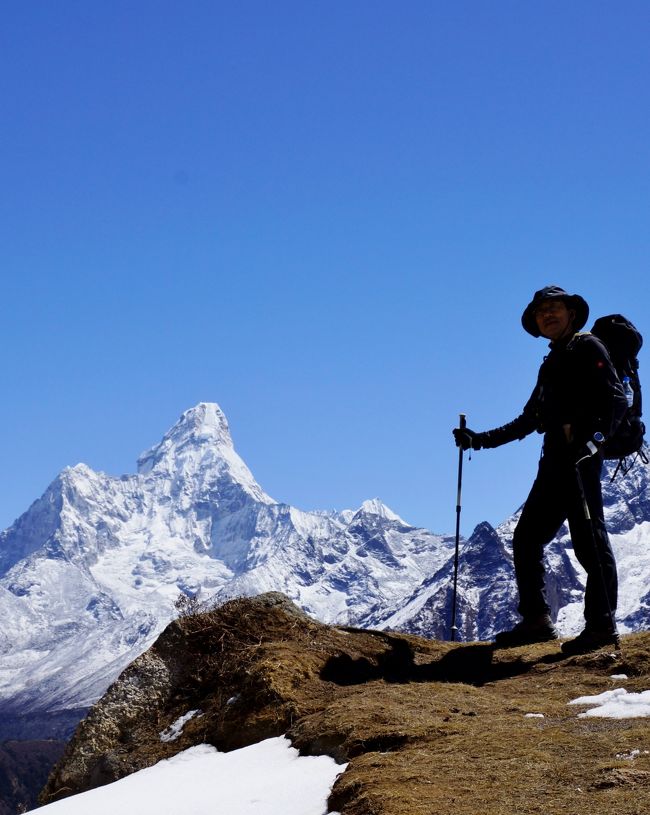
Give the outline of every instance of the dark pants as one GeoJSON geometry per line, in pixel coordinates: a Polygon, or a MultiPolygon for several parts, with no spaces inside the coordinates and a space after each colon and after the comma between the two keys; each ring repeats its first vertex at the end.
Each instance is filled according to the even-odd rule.
{"type": "Polygon", "coordinates": [[[519,612],[525,619],[549,613],[544,587],[543,549],[556,535],[564,521],[568,520],[574,553],[587,574],[584,613],[587,627],[596,630],[608,630],[614,626],[613,618],[617,603],[617,570],[604,522],[600,476],[603,463],[598,455],[581,462],[580,470],[585,495],[592,521],[586,519],[574,463],[567,457],[557,454],[552,456],[544,455],[540,462],[538,473],[513,536],[514,563],[520,599],[519,612]]]}

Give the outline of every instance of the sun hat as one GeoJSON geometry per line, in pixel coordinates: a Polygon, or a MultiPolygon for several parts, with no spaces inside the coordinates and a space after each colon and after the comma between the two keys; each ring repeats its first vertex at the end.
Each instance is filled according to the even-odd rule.
{"type": "Polygon", "coordinates": [[[535,311],[543,301],[554,299],[560,299],[564,301],[567,307],[576,312],[573,327],[576,331],[580,330],[587,322],[589,314],[589,307],[587,303],[580,295],[567,293],[564,289],[555,285],[549,285],[535,292],[532,300],[523,312],[521,320],[523,328],[530,334],[535,337],[541,336],[535,317],[535,311]]]}

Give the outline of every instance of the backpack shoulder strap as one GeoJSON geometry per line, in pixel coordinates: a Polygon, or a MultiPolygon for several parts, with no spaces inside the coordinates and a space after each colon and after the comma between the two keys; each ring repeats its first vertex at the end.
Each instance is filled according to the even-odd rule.
{"type": "Polygon", "coordinates": [[[572,349],[575,345],[580,343],[581,340],[587,337],[593,336],[592,332],[588,331],[581,332],[576,332],[568,344],[566,349],[572,349]]]}

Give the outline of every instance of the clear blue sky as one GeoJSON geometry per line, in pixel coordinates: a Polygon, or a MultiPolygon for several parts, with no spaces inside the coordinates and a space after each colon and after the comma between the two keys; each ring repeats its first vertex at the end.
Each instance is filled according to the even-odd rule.
{"type": "MultiPolygon", "coordinates": [[[[623,310],[649,335],[650,181],[650,5],[646,2],[462,2],[361,0],[238,2],[147,0],[5,3],[0,31],[1,153],[0,244],[2,279],[0,443],[1,457],[0,528],[6,527],[36,499],[64,466],[81,462],[114,475],[135,471],[135,458],[198,401],[218,401],[228,416],[237,448],[267,493],[301,508],[348,508],[376,495],[411,522],[440,532],[454,530],[457,453],[450,434],[461,410],[476,430],[514,419],[529,393],[546,346],[520,329],[520,314],[536,288],[555,282],[588,298],[594,314],[623,310]]],[[[498,524],[524,500],[536,468],[539,436],[498,450],[477,453],[464,469],[463,532],[484,519],[498,524]]]]}

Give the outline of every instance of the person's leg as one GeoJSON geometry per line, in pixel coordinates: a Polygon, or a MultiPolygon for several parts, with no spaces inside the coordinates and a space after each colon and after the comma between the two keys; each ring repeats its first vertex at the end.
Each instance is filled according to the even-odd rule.
{"type": "Polygon", "coordinates": [[[566,517],[566,504],[560,486],[561,479],[557,469],[548,460],[542,459],[537,476],[523,510],[513,536],[513,556],[519,596],[519,612],[524,619],[533,618],[548,614],[549,610],[545,595],[544,570],[543,559],[545,546],[554,538],[566,517]]]}
{"type": "Polygon", "coordinates": [[[550,640],[558,637],[550,617],[545,592],[543,559],[544,547],[555,535],[565,518],[565,512],[562,491],[557,489],[557,477],[554,473],[554,467],[546,460],[542,459],[537,476],[523,510],[513,536],[513,550],[515,571],[519,596],[519,612],[523,619],[512,630],[498,633],[495,638],[496,646],[509,647],[529,643],[550,640]]]}
{"type": "Polygon", "coordinates": [[[581,464],[580,473],[591,521],[586,519],[577,476],[569,516],[571,535],[574,551],[578,560],[587,573],[584,614],[586,623],[584,633],[576,640],[565,644],[564,651],[592,650],[602,645],[619,643],[616,633],[615,613],[617,605],[618,585],[616,565],[604,521],[600,476],[601,462],[597,459],[590,459],[581,464]]]}

